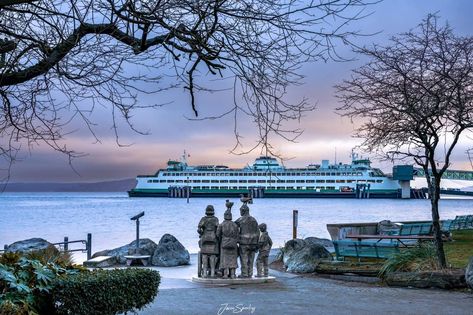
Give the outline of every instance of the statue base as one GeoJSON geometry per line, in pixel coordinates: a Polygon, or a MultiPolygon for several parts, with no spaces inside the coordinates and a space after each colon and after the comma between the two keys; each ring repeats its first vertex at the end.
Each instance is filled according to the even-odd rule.
{"type": "Polygon", "coordinates": [[[264,277],[241,278],[233,278],[235,279],[227,278],[204,278],[193,276],[192,278],[192,282],[204,284],[221,285],[232,285],[249,284],[253,284],[270,283],[275,282],[276,278],[272,276],[264,277]]]}

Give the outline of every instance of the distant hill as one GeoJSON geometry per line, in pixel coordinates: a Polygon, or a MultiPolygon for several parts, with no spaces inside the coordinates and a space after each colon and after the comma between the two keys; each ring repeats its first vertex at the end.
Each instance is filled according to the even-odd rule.
{"type": "Polygon", "coordinates": [[[125,192],[133,188],[136,182],[132,177],[131,179],[127,179],[119,180],[98,182],[76,183],[8,183],[4,192],[125,192]]]}

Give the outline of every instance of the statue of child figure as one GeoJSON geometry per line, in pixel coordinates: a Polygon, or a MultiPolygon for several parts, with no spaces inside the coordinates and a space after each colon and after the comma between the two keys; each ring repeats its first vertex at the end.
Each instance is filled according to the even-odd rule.
{"type": "Polygon", "coordinates": [[[267,231],[267,227],[265,223],[263,223],[258,226],[261,232],[259,238],[258,245],[259,251],[256,264],[257,266],[257,277],[268,277],[268,259],[271,247],[272,247],[272,241],[267,231]]]}

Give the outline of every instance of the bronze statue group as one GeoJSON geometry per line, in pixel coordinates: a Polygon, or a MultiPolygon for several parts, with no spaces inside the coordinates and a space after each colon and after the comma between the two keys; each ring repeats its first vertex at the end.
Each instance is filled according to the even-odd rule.
{"type": "Polygon", "coordinates": [[[240,209],[241,217],[233,222],[231,208],[234,204],[226,200],[226,206],[227,208],[224,214],[224,220],[221,224],[215,215],[215,211],[213,205],[208,205],[205,211],[205,215],[200,221],[198,225],[199,243],[200,250],[199,257],[199,277],[208,278],[215,278],[220,276],[224,278],[236,278],[236,270],[238,267],[238,257],[240,257],[241,271],[240,278],[251,278],[253,275],[253,268],[256,252],[258,252],[257,263],[257,277],[268,277],[268,259],[270,250],[272,246],[272,241],[268,234],[266,224],[263,223],[259,225],[254,217],[249,214],[249,208],[245,202],[240,209]]]}

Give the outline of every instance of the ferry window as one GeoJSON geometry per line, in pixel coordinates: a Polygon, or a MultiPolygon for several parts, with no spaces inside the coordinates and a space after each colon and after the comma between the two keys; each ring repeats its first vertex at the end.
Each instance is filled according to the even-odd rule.
{"type": "Polygon", "coordinates": [[[293,183],[296,181],[294,180],[286,180],[287,183],[293,183]]]}
{"type": "Polygon", "coordinates": [[[218,183],[220,181],[216,180],[211,180],[211,183],[218,183]]]}
{"type": "Polygon", "coordinates": [[[276,188],[276,189],[283,190],[285,189],[285,187],[279,186],[277,187],[276,188]]]}
{"type": "Polygon", "coordinates": [[[330,173],[330,176],[336,176],[338,174],[334,173],[330,173]]]}
{"type": "Polygon", "coordinates": [[[326,180],[326,183],[333,183],[336,181],[334,180],[326,180]]]}
{"type": "Polygon", "coordinates": [[[325,172],[321,172],[320,174],[321,176],[325,176],[327,174],[325,172]]]}
{"type": "Polygon", "coordinates": [[[174,180],[167,180],[167,183],[174,183],[174,180]]]}
{"type": "Polygon", "coordinates": [[[228,183],[228,180],[220,180],[220,183],[228,183]]]}
{"type": "Polygon", "coordinates": [[[325,183],[325,180],[316,180],[316,183],[325,183]]]}
{"type": "Polygon", "coordinates": [[[383,183],[383,180],[376,180],[376,183],[383,183]]]}
{"type": "Polygon", "coordinates": [[[353,180],[346,180],[346,183],[352,183],[355,181],[353,180]]]}
{"type": "Polygon", "coordinates": [[[152,183],[152,180],[147,180],[147,183],[152,183]]]}
{"type": "Polygon", "coordinates": [[[275,183],[277,181],[273,180],[268,180],[268,183],[275,183]]]}
{"type": "Polygon", "coordinates": [[[357,183],[366,183],[366,180],[357,180],[357,183]]]}
{"type": "Polygon", "coordinates": [[[304,180],[296,180],[296,183],[303,183],[306,181],[304,180]]]}
{"type": "Polygon", "coordinates": [[[258,180],[258,183],[266,183],[266,180],[258,180]]]}
{"type": "Polygon", "coordinates": [[[287,190],[294,189],[294,187],[290,186],[286,187],[287,190]]]}
{"type": "Polygon", "coordinates": [[[199,186],[195,186],[191,188],[195,189],[201,189],[201,187],[199,186]]]}
{"type": "Polygon", "coordinates": [[[287,181],[283,180],[277,180],[277,183],[284,183],[287,181]]]}
{"type": "Polygon", "coordinates": [[[306,180],[306,183],[313,183],[316,181],[314,180],[306,180]]]}
{"type": "Polygon", "coordinates": [[[362,176],[362,173],[360,172],[357,173],[358,176],[362,176]]]}
{"type": "Polygon", "coordinates": [[[309,187],[311,186],[305,188],[308,190],[314,190],[314,187],[309,187]]]}
{"type": "Polygon", "coordinates": [[[202,183],[210,183],[210,180],[202,180],[202,183]]]}
{"type": "Polygon", "coordinates": [[[247,180],[240,180],[237,182],[242,183],[247,183],[247,180]]]}
{"type": "Polygon", "coordinates": [[[335,187],[333,186],[329,186],[325,188],[328,190],[335,190],[335,187]]]}
{"type": "Polygon", "coordinates": [[[366,182],[370,183],[374,183],[377,181],[373,180],[369,180],[366,182]]]}
{"type": "Polygon", "coordinates": [[[236,183],[239,181],[237,180],[229,180],[230,183],[236,183]]]}
{"type": "Polygon", "coordinates": [[[301,176],[301,173],[297,173],[294,175],[298,176],[301,176]]]}
{"type": "Polygon", "coordinates": [[[202,181],[200,180],[194,180],[191,182],[195,183],[199,183],[202,181]]]}
{"type": "Polygon", "coordinates": [[[176,180],[176,183],[183,183],[183,180],[176,180]]]}
{"type": "Polygon", "coordinates": [[[336,180],[337,183],[345,183],[345,180],[336,180]]]}
{"type": "Polygon", "coordinates": [[[304,188],[302,186],[298,186],[297,189],[298,190],[302,190],[304,188]]]}
{"type": "Polygon", "coordinates": [[[211,189],[215,189],[217,190],[220,188],[216,186],[212,186],[211,189]]]}
{"type": "Polygon", "coordinates": [[[256,180],[248,180],[248,183],[256,183],[256,180]]]}
{"type": "Polygon", "coordinates": [[[159,180],[160,183],[165,183],[167,181],[165,180],[159,180]]]}

